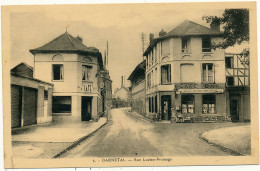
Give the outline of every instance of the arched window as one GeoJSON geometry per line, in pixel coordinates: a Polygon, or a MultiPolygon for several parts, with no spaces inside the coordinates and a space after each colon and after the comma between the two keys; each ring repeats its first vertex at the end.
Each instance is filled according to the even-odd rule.
{"type": "Polygon", "coordinates": [[[64,61],[64,59],[62,55],[58,54],[57,54],[53,56],[52,59],[54,61],[64,61]]]}

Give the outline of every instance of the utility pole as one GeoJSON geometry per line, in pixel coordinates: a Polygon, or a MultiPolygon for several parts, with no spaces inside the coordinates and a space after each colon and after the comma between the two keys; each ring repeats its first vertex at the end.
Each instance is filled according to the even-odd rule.
{"type": "Polygon", "coordinates": [[[145,35],[142,31],[141,35],[142,45],[142,51],[143,61],[144,59],[144,55],[143,57],[144,49],[144,43],[145,35]]]}
{"type": "Polygon", "coordinates": [[[108,54],[109,50],[109,42],[107,40],[107,52],[106,56],[107,58],[106,63],[107,61],[106,65],[108,66],[108,56],[109,52],[108,54]]]}

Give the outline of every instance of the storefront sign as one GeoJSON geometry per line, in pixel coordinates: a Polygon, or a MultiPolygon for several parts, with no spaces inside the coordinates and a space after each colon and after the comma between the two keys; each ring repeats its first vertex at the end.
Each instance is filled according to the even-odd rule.
{"type": "Polygon", "coordinates": [[[195,83],[178,83],[180,84],[175,84],[175,88],[178,89],[219,89],[224,88],[225,85],[224,84],[208,83],[203,83],[199,84],[195,83]]]}
{"type": "Polygon", "coordinates": [[[176,94],[187,93],[224,93],[224,89],[178,89],[178,92],[177,90],[176,94]]]}

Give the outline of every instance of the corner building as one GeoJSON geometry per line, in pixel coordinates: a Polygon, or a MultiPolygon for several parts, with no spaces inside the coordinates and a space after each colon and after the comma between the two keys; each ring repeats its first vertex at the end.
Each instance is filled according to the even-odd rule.
{"type": "Polygon", "coordinates": [[[181,122],[187,120],[198,122],[209,122],[222,121],[228,118],[226,111],[225,74],[225,53],[223,49],[216,49],[214,50],[210,48],[212,44],[216,44],[223,41],[223,33],[219,29],[219,25],[211,25],[211,28],[200,25],[191,21],[186,20],[168,33],[162,30],[159,34],[159,38],[154,39],[152,34],[150,34],[150,44],[144,53],[146,60],[146,116],[150,118],[161,120],[176,120],[181,122]]]}
{"type": "Polygon", "coordinates": [[[82,38],[72,36],[67,32],[64,33],[50,42],[38,48],[29,51],[34,55],[34,68],[35,77],[53,84],[53,94],[52,111],[53,121],[64,121],[62,122],[80,121],[97,120],[102,109],[102,103],[101,90],[99,86],[100,71],[103,67],[102,56],[98,49],[90,47],[86,47],[82,42],[82,38]]]}

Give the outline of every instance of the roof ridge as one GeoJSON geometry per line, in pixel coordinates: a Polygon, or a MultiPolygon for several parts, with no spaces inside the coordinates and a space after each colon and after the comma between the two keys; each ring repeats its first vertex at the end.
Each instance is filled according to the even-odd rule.
{"type": "Polygon", "coordinates": [[[70,37],[70,35],[66,30],[66,35],[67,35],[71,43],[75,50],[78,50],[73,43],[70,37]]]}
{"type": "Polygon", "coordinates": [[[186,19],[188,21],[192,23],[203,27],[211,30],[216,31],[214,30],[209,27],[207,27],[203,25],[197,23],[186,19]]]}

